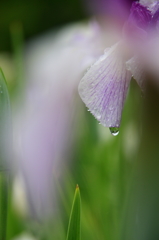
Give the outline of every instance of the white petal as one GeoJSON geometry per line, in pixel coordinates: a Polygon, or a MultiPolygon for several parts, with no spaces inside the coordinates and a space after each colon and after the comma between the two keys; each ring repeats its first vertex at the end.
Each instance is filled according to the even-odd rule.
{"type": "Polygon", "coordinates": [[[144,73],[143,68],[141,63],[137,57],[134,57],[132,58],[128,61],[126,62],[126,66],[128,70],[129,70],[136,81],[142,90],[144,89],[144,73]]]}
{"type": "Polygon", "coordinates": [[[153,9],[155,3],[156,4],[159,0],[158,1],[156,0],[140,0],[139,3],[149,8],[151,9],[149,10],[153,9]]]}
{"type": "Polygon", "coordinates": [[[107,127],[119,127],[121,119],[121,115],[125,98],[131,77],[129,70],[128,72],[125,65],[125,61],[119,52],[119,44],[116,44],[111,48],[104,53],[100,58],[89,70],[85,75],[81,81],[79,85],[79,93],[82,99],[91,112],[100,123],[107,127]]]}

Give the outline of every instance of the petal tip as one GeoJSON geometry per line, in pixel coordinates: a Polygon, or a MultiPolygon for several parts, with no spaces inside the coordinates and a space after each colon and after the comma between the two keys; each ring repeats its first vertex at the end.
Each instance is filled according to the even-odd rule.
{"type": "Polygon", "coordinates": [[[116,55],[116,47],[110,48],[104,57],[100,58],[86,73],[79,84],[78,89],[80,97],[94,117],[105,127],[119,127],[121,119],[121,115],[130,79],[131,79],[130,74],[125,67],[125,61],[120,57],[118,53],[116,55]]]}

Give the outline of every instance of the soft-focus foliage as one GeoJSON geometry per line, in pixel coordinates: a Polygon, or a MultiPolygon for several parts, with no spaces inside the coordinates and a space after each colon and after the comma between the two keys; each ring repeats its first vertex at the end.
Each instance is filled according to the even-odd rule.
{"type": "Polygon", "coordinates": [[[70,216],[68,228],[67,235],[67,240],[80,240],[81,238],[81,202],[79,186],[77,184],[74,197],[71,211],[70,216]]]}
{"type": "MultiPolygon", "coordinates": [[[[78,83],[88,68],[95,62],[105,49],[115,43],[119,36],[119,27],[115,22],[120,21],[120,17],[113,21],[114,12],[108,16],[108,11],[102,11],[105,15],[100,15],[100,7],[97,17],[91,16],[95,19],[86,19],[88,11],[88,4],[84,1],[67,1],[61,0],[45,1],[24,1],[2,1],[0,10],[1,16],[0,65],[3,69],[7,80],[10,93],[13,116],[13,140],[12,171],[10,181],[7,240],[26,240],[53,239],[62,240],[66,239],[71,205],[75,186],[78,182],[80,188],[82,205],[81,224],[81,231],[82,239],[101,240],[114,240],[118,238],[122,228],[124,211],[132,173],[140,140],[141,129],[140,124],[142,99],[140,90],[135,81],[131,82],[126,103],[124,108],[120,133],[117,137],[112,136],[109,130],[100,125],[87,110],[78,95],[78,83]]],[[[120,10],[124,12],[124,21],[128,11],[124,0],[120,10]]],[[[94,4],[100,4],[98,1],[93,0],[94,4]]],[[[105,1],[107,7],[109,1],[105,1]]]]}

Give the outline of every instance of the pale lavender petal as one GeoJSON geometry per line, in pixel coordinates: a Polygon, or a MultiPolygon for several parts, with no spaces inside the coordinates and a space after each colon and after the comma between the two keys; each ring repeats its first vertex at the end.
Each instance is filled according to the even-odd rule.
{"type": "Polygon", "coordinates": [[[151,9],[156,2],[159,2],[155,0],[140,0],[139,3],[145,6],[150,8],[151,9]]]}
{"type": "Polygon", "coordinates": [[[133,77],[136,81],[142,90],[144,90],[144,69],[141,63],[141,61],[139,61],[138,57],[134,57],[132,58],[128,61],[126,62],[126,66],[127,68],[131,73],[133,77]]]}
{"type": "Polygon", "coordinates": [[[14,147],[17,154],[16,159],[19,159],[19,165],[20,171],[24,180],[30,212],[32,216],[43,220],[49,217],[55,209],[56,203],[56,194],[55,180],[60,182],[63,176],[63,171],[72,153],[73,145],[75,143],[76,133],[74,126],[78,125],[77,121],[79,120],[76,110],[78,105],[78,112],[80,112],[80,106],[77,100],[77,87],[85,69],[94,62],[95,58],[100,55],[102,46],[100,42],[101,35],[92,24],[77,24],[71,25],[52,35],[43,36],[42,38],[31,43],[27,50],[25,68],[26,87],[23,93],[24,98],[21,102],[21,108],[16,111],[14,118],[15,128],[14,147]]]}
{"type": "Polygon", "coordinates": [[[123,58],[118,51],[118,43],[111,48],[107,51],[104,54],[89,70],[85,75],[81,81],[79,85],[79,93],[84,103],[85,103],[89,110],[101,124],[107,127],[119,127],[121,119],[121,115],[127,91],[131,77],[130,72],[126,70],[125,62],[123,58]]]}

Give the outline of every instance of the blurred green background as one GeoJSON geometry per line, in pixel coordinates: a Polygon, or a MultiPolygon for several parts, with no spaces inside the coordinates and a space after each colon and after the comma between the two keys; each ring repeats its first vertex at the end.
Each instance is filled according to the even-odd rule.
{"type": "MultiPolygon", "coordinates": [[[[69,165],[65,164],[65,175],[62,182],[57,183],[57,190],[60,206],[55,210],[55,214],[50,222],[45,224],[31,220],[24,216],[18,213],[12,204],[12,189],[10,192],[7,239],[24,239],[15,237],[25,233],[29,234],[37,239],[64,240],[66,236],[68,221],[75,187],[78,182],[81,191],[82,207],[82,240],[114,240],[118,238],[122,223],[123,214],[128,190],[129,182],[135,157],[138,149],[139,130],[140,107],[139,103],[141,99],[140,91],[135,82],[132,82],[128,98],[124,110],[122,123],[119,136],[115,137],[110,134],[109,130],[101,126],[83,106],[82,116],[83,120],[80,126],[81,133],[72,158],[69,165]]],[[[37,0],[29,0],[25,1],[19,0],[1,0],[0,9],[0,55],[5,52],[12,53],[14,58],[15,51],[10,29],[15,22],[21,22],[24,36],[24,43],[29,40],[46,32],[64,25],[71,22],[82,20],[88,17],[82,1],[78,0],[37,0]]],[[[15,74],[16,69],[7,65],[5,72],[7,78],[10,71],[15,74]]],[[[1,65],[6,65],[4,62],[7,58],[3,58],[0,62],[1,65]]],[[[9,82],[9,86],[12,95],[12,87],[13,83],[9,82]]],[[[29,236],[25,238],[29,240],[29,236]]]]}
{"type": "Polygon", "coordinates": [[[28,39],[33,37],[46,31],[70,22],[79,20],[86,16],[86,13],[80,0],[72,1],[74,0],[66,0],[68,1],[62,0],[23,0],[25,1],[19,0],[1,0],[0,15],[0,51],[11,50],[10,31],[10,25],[15,22],[21,22],[23,26],[25,38],[28,39]]]}

